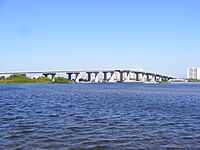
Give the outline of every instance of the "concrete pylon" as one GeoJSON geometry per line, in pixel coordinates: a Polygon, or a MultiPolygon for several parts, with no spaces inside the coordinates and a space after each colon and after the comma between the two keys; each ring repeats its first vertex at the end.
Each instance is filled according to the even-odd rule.
{"type": "Polygon", "coordinates": [[[115,79],[113,80],[118,81],[119,79],[119,72],[117,71],[115,71],[115,79]]]}
{"type": "Polygon", "coordinates": [[[106,82],[107,82],[107,73],[109,72],[103,72],[103,77],[104,77],[103,81],[106,82]]]}
{"type": "Polygon", "coordinates": [[[142,82],[145,82],[146,80],[146,74],[144,74],[146,73],[142,74],[142,79],[141,77],[142,82]]]}
{"type": "Polygon", "coordinates": [[[140,81],[139,78],[139,73],[135,73],[136,77],[136,81],[140,81]]]}
{"type": "Polygon", "coordinates": [[[66,73],[68,76],[68,80],[72,80],[72,73],[66,73]]]}
{"type": "Polygon", "coordinates": [[[111,75],[110,80],[107,82],[115,82],[114,77],[115,79],[115,71],[111,72],[110,71],[111,75]]]}
{"type": "Polygon", "coordinates": [[[155,82],[156,80],[156,75],[152,75],[152,81],[155,82]]]}
{"type": "Polygon", "coordinates": [[[48,75],[50,75],[45,73],[42,75],[48,78],[48,75]]]}
{"type": "Polygon", "coordinates": [[[75,73],[76,77],[75,78],[75,82],[78,83],[81,77],[81,74],[79,73],[75,73]]]}
{"type": "Polygon", "coordinates": [[[123,73],[125,72],[121,71],[120,72],[120,82],[123,82],[123,73]]]}
{"type": "Polygon", "coordinates": [[[88,74],[88,81],[91,82],[91,74],[93,73],[89,72],[85,72],[88,74]]]}
{"type": "Polygon", "coordinates": [[[128,76],[127,72],[124,72],[123,77],[124,79],[122,80],[126,81],[127,80],[127,76],[128,76]]]}
{"type": "Polygon", "coordinates": [[[51,74],[51,78],[54,82],[56,74],[56,73],[52,73],[54,74],[51,74]]]}
{"type": "Polygon", "coordinates": [[[149,76],[151,75],[147,74],[146,75],[146,80],[147,82],[150,81],[150,77],[149,76]]]}
{"type": "Polygon", "coordinates": [[[134,75],[132,71],[130,71],[129,75],[130,73],[129,79],[132,80],[133,80],[134,76],[134,75]]]}
{"type": "Polygon", "coordinates": [[[95,72],[95,78],[94,82],[98,82],[99,81],[98,76],[99,78],[99,72],[95,72]]]}
{"type": "Polygon", "coordinates": [[[159,76],[159,82],[162,82],[163,81],[162,76],[159,76]]]}
{"type": "Polygon", "coordinates": [[[131,72],[124,72],[126,73],[125,76],[125,81],[128,82],[130,81],[130,78],[131,72]]]}
{"type": "Polygon", "coordinates": [[[155,74],[154,80],[157,82],[157,76],[155,74]]]}
{"type": "Polygon", "coordinates": [[[169,78],[165,76],[163,76],[163,81],[165,81],[165,82],[169,80],[169,78]]]}

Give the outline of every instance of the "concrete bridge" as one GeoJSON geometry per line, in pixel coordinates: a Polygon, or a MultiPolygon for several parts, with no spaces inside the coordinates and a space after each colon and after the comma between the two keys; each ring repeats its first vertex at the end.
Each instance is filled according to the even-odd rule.
{"type": "Polygon", "coordinates": [[[49,71],[29,71],[9,72],[0,72],[0,76],[7,75],[20,74],[25,76],[28,75],[40,74],[45,76],[47,77],[51,76],[51,79],[54,80],[55,76],[58,74],[67,74],[69,80],[73,80],[74,82],[78,83],[82,81],[89,82],[150,82],[163,81],[167,81],[170,79],[175,79],[175,78],[170,76],[164,75],[159,74],[151,72],[141,71],[130,69],[124,69],[126,70],[120,69],[113,69],[108,70],[104,69],[97,69],[93,70],[63,70],[55,71],[57,70],[49,71]]]}

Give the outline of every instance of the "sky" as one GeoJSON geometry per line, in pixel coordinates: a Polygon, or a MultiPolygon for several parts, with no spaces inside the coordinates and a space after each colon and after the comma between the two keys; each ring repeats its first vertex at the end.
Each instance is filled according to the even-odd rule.
{"type": "Polygon", "coordinates": [[[0,0],[0,71],[29,71],[42,70],[95,69],[128,69],[141,68],[145,70],[161,73],[178,77],[186,77],[186,72],[188,67],[200,67],[200,0],[96,0],[0,0]]]}

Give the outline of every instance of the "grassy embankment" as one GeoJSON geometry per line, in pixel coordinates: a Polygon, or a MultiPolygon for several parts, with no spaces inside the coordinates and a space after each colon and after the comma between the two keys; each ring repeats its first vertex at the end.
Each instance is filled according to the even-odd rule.
{"type": "Polygon", "coordinates": [[[200,80],[196,79],[187,79],[187,82],[200,82],[200,80]]]}
{"type": "Polygon", "coordinates": [[[71,81],[65,78],[61,77],[57,77],[53,80],[55,81],[53,81],[50,79],[46,77],[42,76],[36,79],[37,78],[34,78],[32,79],[25,76],[16,74],[17,75],[11,75],[11,76],[7,78],[3,77],[0,77],[0,84],[43,84],[58,83],[71,83],[71,81]]]}

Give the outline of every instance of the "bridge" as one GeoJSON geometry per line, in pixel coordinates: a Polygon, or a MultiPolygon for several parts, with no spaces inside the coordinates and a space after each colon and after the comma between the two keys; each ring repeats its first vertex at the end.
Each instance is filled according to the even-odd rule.
{"type": "Polygon", "coordinates": [[[92,70],[57,70],[47,71],[29,71],[9,72],[0,72],[0,76],[5,75],[9,75],[20,74],[25,76],[28,75],[40,74],[45,76],[48,77],[50,76],[53,81],[56,76],[58,74],[66,74],[69,80],[73,80],[74,82],[78,83],[82,81],[89,82],[152,82],[163,81],[167,81],[171,79],[176,79],[173,77],[156,73],[143,71],[131,69],[94,69],[92,70]],[[84,75],[84,79],[83,77],[84,75]]]}

